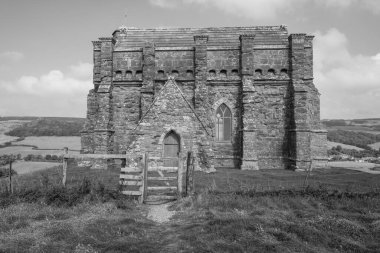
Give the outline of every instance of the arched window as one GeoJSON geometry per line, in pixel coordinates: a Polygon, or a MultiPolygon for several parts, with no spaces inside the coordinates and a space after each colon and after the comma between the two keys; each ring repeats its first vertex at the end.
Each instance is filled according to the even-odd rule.
{"type": "Polygon", "coordinates": [[[165,75],[164,71],[162,70],[158,70],[157,74],[157,78],[160,79],[164,79],[165,75]]]}
{"type": "Polygon", "coordinates": [[[193,71],[191,70],[187,70],[186,75],[188,78],[193,78],[193,71]]]}
{"type": "Polygon", "coordinates": [[[230,141],[231,139],[232,125],[232,115],[230,110],[223,102],[218,108],[216,112],[216,140],[219,141],[230,141]]]}
{"type": "Polygon", "coordinates": [[[212,79],[214,79],[216,76],[216,71],[214,70],[210,70],[209,73],[208,77],[212,79]]]}
{"type": "Polygon", "coordinates": [[[220,78],[222,78],[223,79],[227,77],[227,71],[225,70],[221,70],[220,73],[220,78]]]}
{"type": "Polygon", "coordinates": [[[172,72],[172,76],[175,78],[177,78],[179,76],[179,72],[177,70],[173,70],[172,72]]]}
{"type": "Polygon", "coordinates": [[[233,69],[231,72],[232,76],[238,76],[239,74],[239,73],[238,69],[233,69]]]}
{"type": "Polygon", "coordinates": [[[142,78],[142,71],[141,70],[137,70],[135,74],[135,78],[139,80],[143,79],[142,78]]]}
{"type": "Polygon", "coordinates": [[[126,79],[128,80],[132,79],[132,71],[126,71],[126,79]]]}
{"type": "Polygon", "coordinates": [[[116,71],[115,74],[115,79],[117,80],[121,80],[122,78],[122,71],[116,71]]]}
{"type": "Polygon", "coordinates": [[[269,69],[268,72],[268,74],[274,76],[275,74],[275,70],[273,69],[269,69]]]}

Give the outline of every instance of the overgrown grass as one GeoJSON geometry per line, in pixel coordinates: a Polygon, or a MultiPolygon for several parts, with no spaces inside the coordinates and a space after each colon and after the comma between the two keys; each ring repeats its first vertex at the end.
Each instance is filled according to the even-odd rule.
{"type": "Polygon", "coordinates": [[[310,189],[294,191],[288,190],[270,192],[249,192],[226,193],[206,191],[193,197],[182,200],[175,208],[184,212],[179,215],[181,220],[185,220],[189,223],[181,228],[179,239],[184,241],[189,251],[196,252],[379,252],[380,246],[380,203],[379,192],[365,193],[331,192],[326,189],[310,189]]]}
{"type": "Polygon", "coordinates": [[[99,176],[110,177],[110,171],[90,171],[85,178],[79,173],[79,178],[74,178],[75,170],[71,171],[72,180],[68,180],[67,187],[63,187],[61,183],[60,166],[51,169],[17,177],[17,184],[12,195],[4,186],[0,191],[0,252],[92,252],[117,251],[122,252],[137,249],[137,252],[154,252],[155,247],[160,244],[159,240],[149,241],[146,237],[146,230],[151,228],[155,224],[145,218],[141,209],[137,202],[118,192],[117,188],[111,187],[99,176]]]}
{"type": "Polygon", "coordinates": [[[196,194],[176,202],[171,208],[178,211],[171,223],[157,224],[146,219],[146,206],[139,205],[132,200],[120,195],[117,190],[118,170],[103,171],[77,167],[69,164],[68,183],[66,189],[60,186],[60,167],[34,173],[28,176],[17,176],[18,184],[24,188],[16,186],[14,195],[4,192],[0,197],[0,252],[144,252],[380,252],[380,192],[377,188],[380,176],[339,169],[314,171],[308,179],[310,187],[305,187],[305,174],[288,171],[257,171],[219,170],[216,174],[195,173],[196,194]]]}
{"type": "Polygon", "coordinates": [[[200,192],[211,189],[217,191],[228,192],[243,191],[272,191],[286,189],[303,189],[307,186],[311,186],[315,188],[321,187],[333,190],[336,189],[351,192],[367,192],[376,189],[380,189],[380,175],[376,175],[344,169],[336,168],[331,168],[327,169],[315,169],[309,174],[306,172],[296,172],[288,170],[270,170],[248,171],[225,169],[218,169],[216,173],[208,174],[200,172],[196,172],[194,178],[196,192],[200,192]]]}

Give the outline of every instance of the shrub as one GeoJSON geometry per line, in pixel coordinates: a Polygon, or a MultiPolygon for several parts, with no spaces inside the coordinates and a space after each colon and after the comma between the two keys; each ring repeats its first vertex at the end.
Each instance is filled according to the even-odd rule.
{"type": "MultiPolygon", "coordinates": [[[[9,168],[0,168],[0,178],[3,177],[9,177],[9,168]]],[[[11,172],[12,177],[13,175],[17,175],[17,172],[16,171],[12,169],[11,172]]]]}

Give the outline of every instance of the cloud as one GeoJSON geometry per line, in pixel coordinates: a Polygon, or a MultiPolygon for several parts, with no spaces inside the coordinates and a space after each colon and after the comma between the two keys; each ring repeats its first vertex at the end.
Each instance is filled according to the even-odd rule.
{"type": "Polygon", "coordinates": [[[153,5],[158,6],[164,8],[174,8],[178,6],[178,2],[180,1],[174,0],[149,0],[149,2],[153,5]]]}
{"type": "Polygon", "coordinates": [[[181,4],[196,4],[208,7],[216,7],[229,14],[251,18],[256,19],[269,19],[273,18],[277,15],[278,11],[288,11],[292,10],[290,5],[301,0],[236,0],[230,1],[232,0],[150,0],[151,4],[164,8],[172,8],[177,7],[181,4]]]}
{"type": "Polygon", "coordinates": [[[327,7],[338,7],[349,8],[347,7],[361,8],[374,13],[375,14],[380,14],[380,1],[378,0],[314,0],[317,4],[321,4],[327,7]]]}
{"type": "Polygon", "coordinates": [[[316,32],[314,51],[314,68],[315,84],[319,88],[321,95],[321,114],[323,118],[350,118],[379,117],[380,99],[380,53],[373,56],[357,55],[353,55],[349,52],[348,47],[349,42],[345,35],[336,29],[331,29],[325,33],[316,32]]]}
{"type": "Polygon", "coordinates": [[[17,80],[13,82],[5,81],[0,81],[0,88],[2,92],[0,94],[0,114],[9,115],[63,116],[73,116],[84,117],[86,110],[86,96],[88,92],[92,87],[92,65],[87,63],[81,63],[69,67],[68,73],[66,74],[59,70],[53,70],[39,77],[31,76],[22,76],[17,80]]]}
{"type": "MultiPolygon", "coordinates": [[[[302,9],[303,8],[313,8],[313,5],[321,6],[327,8],[340,8],[345,9],[350,7],[355,8],[361,8],[374,13],[375,14],[380,14],[380,0],[150,0],[150,4],[163,8],[175,8],[182,5],[195,4],[207,7],[215,7],[229,14],[246,18],[260,20],[270,20],[275,18],[279,15],[283,13],[289,14],[302,9]]],[[[302,16],[302,12],[300,12],[302,16]]]]}
{"type": "Polygon", "coordinates": [[[79,64],[72,66],[69,67],[70,71],[70,75],[77,78],[87,80],[91,79],[93,74],[93,65],[89,63],[84,63],[80,62],[79,64]]]}
{"type": "Polygon", "coordinates": [[[0,53],[0,59],[15,62],[22,60],[24,58],[24,54],[20,52],[14,51],[6,51],[8,52],[4,52],[0,53]]]}

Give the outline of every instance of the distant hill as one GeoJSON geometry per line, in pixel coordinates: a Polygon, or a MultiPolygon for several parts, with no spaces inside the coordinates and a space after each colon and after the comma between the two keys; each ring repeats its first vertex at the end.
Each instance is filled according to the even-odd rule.
{"type": "MultiPolygon", "coordinates": [[[[35,136],[79,136],[84,123],[86,119],[80,118],[73,118],[47,117],[45,118],[36,118],[29,122],[15,128],[5,133],[7,135],[20,137],[35,136]]],[[[18,120],[25,119],[28,117],[6,117],[10,120],[18,120]]]]}
{"type": "Polygon", "coordinates": [[[0,117],[0,121],[18,120],[27,120],[29,121],[38,119],[40,117],[28,116],[7,116],[5,117],[0,117]]]}
{"type": "Polygon", "coordinates": [[[333,129],[338,130],[336,129],[349,131],[366,132],[378,132],[374,134],[380,134],[380,118],[368,118],[366,119],[348,119],[350,120],[342,119],[336,119],[322,120],[322,121],[326,126],[329,131],[333,129]]]}

